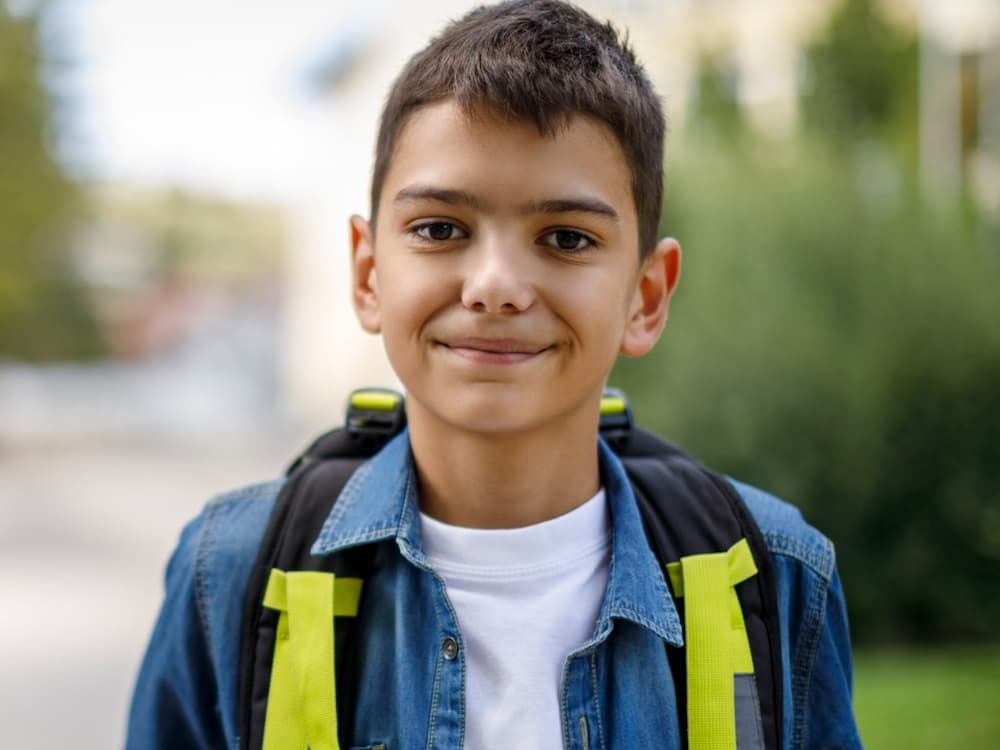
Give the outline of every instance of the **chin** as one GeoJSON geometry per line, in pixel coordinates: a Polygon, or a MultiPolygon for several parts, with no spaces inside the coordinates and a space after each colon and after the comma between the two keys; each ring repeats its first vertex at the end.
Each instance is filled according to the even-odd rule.
{"type": "Polygon", "coordinates": [[[493,388],[477,389],[457,397],[436,400],[437,402],[422,400],[416,408],[420,411],[411,413],[411,418],[421,419],[419,412],[425,412],[432,422],[436,422],[445,429],[498,438],[528,432],[538,427],[544,416],[537,403],[509,393],[498,393],[493,388]]]}
{"type": "Polygon", "coordinates": [[[461,409],[451,409],[442,416],[444,421],[456,429],[466,432],[493,438],[506,437],[531,431],[537,424],[537,415],[519,414],[517,410],[501,407],[494,403],[477,406],[471,405],[461,409]]]}

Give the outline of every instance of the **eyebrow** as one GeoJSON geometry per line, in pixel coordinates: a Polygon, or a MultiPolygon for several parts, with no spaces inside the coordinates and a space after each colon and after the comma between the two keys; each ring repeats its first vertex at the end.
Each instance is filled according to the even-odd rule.
{"type": "Polygon", "coordinates": [[[394,203],[411,202],[426,200],[431,200],[453,205],[462,205],[477,209],[481,208],[481,203],[475,195],[466,191],[433,187],[425,185],[414,185],[402,189],[395,196],[394,203]]]}
{"type": "Polygon", "coordinates": [[[560,199],[543,201],[538,203],[530,203],[521,208],[524,213],[568,213],[577,212],[597,214],[608,217],[616,221],[619,219],[618,213],[608,204],[597,198],[576,198],[560,199]]]}
{"type": "MultiPolygon", "coordinates": [[[[564,213],[584,213],[597,214],[619,222],[619,216],[612,206],[599,199],[586,197],[574,197],[525,203],[517,211],[522,214],[539,213],[553,214],[564,213]]],[[[482,208],[482,203],[476,195],[467,191],[418,184],[401,189],[394,198],[394,203],[412,202],[424,200],[430,200],[448,204],[466,206],[478,210],[482,208]]]]}

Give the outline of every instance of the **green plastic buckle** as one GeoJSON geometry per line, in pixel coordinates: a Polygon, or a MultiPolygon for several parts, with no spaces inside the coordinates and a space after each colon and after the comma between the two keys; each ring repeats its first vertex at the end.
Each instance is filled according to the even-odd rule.
{"type": "Polygon", "coordinates": [[[390,389],[374,388],[362,388],[354,391],[349,395],[346,419],[347,430],[353,435],[362,438],[388,439],[402,430],[406,423],[404,395],[390,389]]]}
{"type": "Polygon", "coordinates": [[[602,437],[613,447],[620,448],[628,441],[633,424],[633,416],[630,404],[626,395],[621,390],[609,387],[604,390],[600,404],[600,415],[599,430],[602,437]]]}

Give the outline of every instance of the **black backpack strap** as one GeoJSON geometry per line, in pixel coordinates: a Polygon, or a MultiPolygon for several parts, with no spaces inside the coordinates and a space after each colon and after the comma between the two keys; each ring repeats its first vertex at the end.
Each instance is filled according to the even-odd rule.
{"type": "MultiPolygon", "coordinates": [[[[632,485],[651,547],[663,567],[687,557],[728,551],[743,539],[747,540],[757,570],[756,574],[735,586],[742,612],[753,661],[753,687],[759,699],[760,725],[756,727],[756,715],[747,715],[747,708],[754,708],[751,688],[737,677],[735,686],[737,731],[744,737],[748,731],[760,738],[748,745],[755,747],[780,748],[782,721],[782,696],[779,628],[773,562],[759,529],[742,499],[728,480],[702,466],[676,448],[643,429],[632,429],[628,438],[620,441],[618,451],[632,485]]],[[[668,647],[667,652],[675,678],[682,729],[687,734],[686,658],[682,650],[668,647]]],[[[676,597],[677,605],[683,619],[685,599],[676,597]]]]}
{"type": "MultiPolygon", "coordinates": [[[[366,545],[323,556],[312,555],[310,550],[342,490],[356,469],[376,452],[406,424],[402,396],[395,392],[378,389],[362,389],[351,394],[346,426],[321,435],[288,467],[286,482],[273,508],[251,576],[245,598],[241,638],[239,730],[240,750],[257,750],[262,747],[275,649],[275,641],[281,614],[263,605],[274,572],[325,572],[340,578],[367,580],[374,566],[375,547],[366,545]]],[[[334,673],[338,684],[353,685],[356,668],[352,640],[356,618],[352,616],[335,617],[334,636],[334,673]]],[[[336,715],[352,716],[354,697],[352,690],[336,690],[336,715]]],[[[365,589],[361,586],[359,608],[363,601],[365,589]]]]}
{"type": "MultiPolygon", "coordinates": [[[[373,564],[371,547],[361,547],[326,556],[313,556],[310,547],[319,534],[334,502],[354,471],[365,460],[360,457],[302,461],[288,479],[278,498],[253,571],[245,601],[241,650],[241,747],[257,749],[263,746],[263,734],[279,618],[279,613],[262,605],[273,571],[314,571],[332,573],[338,578],[368,579],[373,564]]],[[[353,633],[354,617],[337,617],[334,632],[335,673],[341,680],[352,665],[345,658],[351,651],[348,645],[353,633]]],[[[347,691],[337,691],[337,713],[344,716],[344,701],[351,699],[347,691]]],[[[338,435],[328,435],[326,439],[339,440],[346,437],[346,430],[338,435]]]]}

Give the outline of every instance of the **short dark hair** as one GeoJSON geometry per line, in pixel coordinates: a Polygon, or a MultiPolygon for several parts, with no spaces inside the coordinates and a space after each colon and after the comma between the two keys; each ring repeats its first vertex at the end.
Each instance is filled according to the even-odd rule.
{"type": "Polygon", "coordinates": [[[577,113],[587,114],[606,124],[618,139],[631,172],[631,186],[638,217],[640,258],[644,258],[655,246],[663,191],[663,146],[665,122],[659,98],[626,39],[609,23],[600,23],[580,8],[559,0],[512,0],[478,8],[446,27],[406,64],[391,88],[380,121],[371,188],[371,218],[374,226],[383,184],[396,143],[410,115],[419,108],[452,97],[466,113],[534,122],[542,135],[553,136],[577,113]]]}

